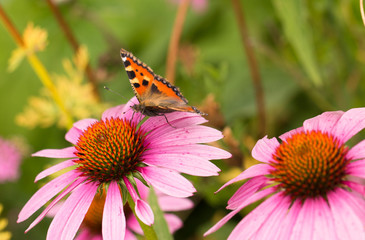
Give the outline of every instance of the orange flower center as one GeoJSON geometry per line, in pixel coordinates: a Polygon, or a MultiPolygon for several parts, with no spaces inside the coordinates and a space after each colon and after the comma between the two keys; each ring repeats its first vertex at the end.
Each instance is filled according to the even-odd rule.
{"type": "Polygon", "coordinates": [[[271,172],[274,179],[284,191],[288,195],[295,199],[299,198],[304,200],[309,197],[321,196],[325,197],[328,192],[341,184],[346,173],[345,169],[348,161],[345,157],[347,149],[344,145],[340,145],[336,139],[328,134],[317,131],[305,132],[296,134],[289,138],[279,146],[273,156],[276,161],[270,164],[276,169],[271,172]]]}
{"type": "Polygon", "coordinates": [[[99,181],[100,183],[109,182],[112,180],[119,180],[124,176],[130,173],[132,173],[141,161],[140,157],[145,149],[144,143],[144,136],[139,129],[128,121],[117,118],[113,118],[105,120],[101,120],[93,124],[85,130],[79,139],[76,145],[77,152],[75,153],[79,158],[74,162],[78,164],[78,170],[80,171],[92,181],[99,181]]]}

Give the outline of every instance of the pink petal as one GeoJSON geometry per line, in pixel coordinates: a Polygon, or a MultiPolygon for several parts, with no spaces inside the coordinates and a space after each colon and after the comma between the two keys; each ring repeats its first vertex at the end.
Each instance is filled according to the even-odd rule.
{"type": "Polygon", "coordinates": [[[141,221],[147,225],[150,226],[154,223],[154,215],[152,210],[150,206],[144,201],[140,199],[136,199],[138,200],[135,203],[135,208],[136,214],[141,221]]]}
{"type": "Polygon", "coordinates": [[[279,146],[280,145],[277,139],[275,138],[268,139],[266,135],[265,137],[259,140],[256,144],[252,150],[252,156],[257,160],[266,163],[273,162],[273,155],[276,151],[276,150],[279,146]]]}
{"type": "Polygon", "coordinates": [[[43,178],[48,176],[63,169],[74,165],[74,164],[73,160],[65,160],[41,172],[36,176],[35,181],[36,182],[43,178]]]}
{"type": "Polygon", "coordinates": [[[284,198],[281,202],[267,219],[262,227],[256,233],[252,238],[253,239],[280,239],[278,238],[273,238],[274,233],[272,232],[277,232],[282,231],[282,223],[284,219],[285,219],[288,212],[288,210],[290,206],[290,199],[286,198],[284,198]]]}
{"type": "Polygon", "coordinates": [[[154,223],[154,216],[152,210],[148,204],[145,201],[141,200],[137,193],[132,185],[126,177],[123,177],[124,182],[127,188],[127,189],[131,196],[133,201],[135,202],[135,211],[138,218],[144,223],[149,226],[154,223]]]}
{"type": "Polygon", "coordinates": [[[200,126],[192,126],[184,128],[176,129],[171,131],[167,131],[164,135],[163,133],[157,138],[146,138],[146,143],[150,145],[147,145],[152,148],[157,147],[169,145],[176,145],[174,146],[182,145],[198,143],[205,143],[215,141],[221,139],[223,136],[221,132],[215,129],[208,127],[198,125],[200,126]]]}
{"type": "Polygon", "coordinates": [[[139,103],[136,97],[132,97],[124,106],[124,107],[122,110],[122,118],[130,120],[133,124],[137,124],[145,117],[139,112],[134,112],[134,110],[130,107],[132,106],[139,103]]]}
{"type": "Polygon", "coordinates": [[[102,231],[103,239],[108,240],[120,239],[124,239],[126,228],[126,222],[124,213],[123,208],[123,203],[120,192],[118,184],[114,181],[112,181],[109,186],[108,189],[105,202],[103,213],[102,227],[102,231]]]}
{"type": "Polygon", "coordinates": [[[354,147],[350,148],[346,155],[346,159],[355,160],[364,159],[365,157],[365,140],[360,141],[362,142],[357,143],[354,147]]]}
{"type": "Polygon", "coordinates": [[[154,154],[171,154],[169,153],[175,154],[194,155],[208,160],[213,159],[223,159],[230,158],[231,154],[228,152],[219,148],[213,147],[213,146],[198,144],[189,144],[191,145],[177,146],[162,146],[158,148],[149,149],[149,150],[144,152],[144,156],[146,156],[154,154]]]}
{"type": "Polygon", "coordinates": [[[32,154],[33,157],[40,157],[57,158],[72,158],[77,157],[74,153],[77,151],[75,147],[66,147],[68,148],[58,149],[48,149],[42,150],[32,154]]]}
{"type": "Polygon", "coordinates": [[[99,121],[97,119],[87,118],[88,119],[83,119],[78,121],[73,124],[73,126],[77,128],[82,131],[84,131],[93,124],[99,121]]]}
{"type": "Polygon", "coordinates": [[[179,229],[183,226],[183,223],[181,219],[175,215],[173,214],[164,214],[165,219],[169,228],[169,231],[172,233],[179,229]]]}
{"type": "Polygon", "coordinates": [[[104,120],[114,118],[114,119],[118,118],[122,118],[124,114],[123,112],[124,110],[125,105],[119,105],[108,109],[103,112],[102,116],[102,120],[104,120]]]}
{"type": "Polygon", "coordinates": [[[206,236],[216,231],[232,218],[232,217],[240,211],[245,207],[260,199],[261,199],[270,194],[274,192],[274,189],[272,188],[267,188],[255,194],[250,196],[249,198],[242,202],[241,203],[237,208],[228,214],[218,222],[211,228],[206,232],[205,231],[204,236],[206,236]]]}
{"type": "Polygon", "coordinates": [[[294,129],[287,132],[279,136],[279,137],[282,141],[286,141],[289,137],[290,138],[294,135],[295,135],[304,131],[304,128],[303,127],[299,127],[299,128],[294,129]]]}
{"type": "Polygon", "coordinates": [[[76,180],[80,174],[73,170],[72,171],[65,173],[49,182],[46,184],[35,193],[25,205],[19,214],[17,222],[22,222],[28,218],[41,207],[45,204],[58,193],[69,184],[76,180]]]}
{"type": "Polygon", "coordinates": [[[212,176],[217,175],[220,170],[219,168],[209,161],[196,156],[191,155],[177,154],[155,154],[151,155],[143,156],[145,163],[149,165],[159,166],[163,167],[180,172],[192,175],[199,176],[212,176]]]}
{"type": "Polygon", "coordinates": [[[305,131],[319,131],[327,133],[332,133],[333,129],[336,125],[341,117],[344,115],[344,111],[335,111],[331,112],[325,112],[320,115],[304,121],[303,126],[305,131]]]}
{"type": "Polygon", "coordinates": [[[343,184],[349,187],[353,191],[355,191],[361,194],[361,195],[365,195],[365,192],[364,179],[360,178],[351,177],[351,180],[347,181],[343,181],[343,184]]]}
{"type": "Polygon", "coordinates": [[[146,181],[157,189],[166,194],[177,197],[188,197],[192,195],[196,191],[192,184],[188,180],[177,173],[173,171],[166,169],[154,167],[142,167],[144,168],[139,168],[139,170],[146,181]]]}
{"type": "MultiPolygon", "coordinates": [[[[274,211],[278,211],[279,208],[283,208],[287,210],[289,208],[290,202],[284,201],[286,199],[280,194],[276,194],[271,197],[263,202],[240,221],[240,222],[234,229],[231,233],[228,239],[251,239],[252,235],[254,234],[261,228],[266,224],[268,218],[270,218],[274,211]]],[[[282,219],[278,219],[279,222],[282,219]]]]}
{"type": "Polygon", "coordinates": [[[55,217],[52,222],[48,230],[47,239],[73,239],[82,222],[95,195],[98,185],[94,183],[85,183],[74,191],[67,199],[61,208],[59,212],[55,217]]]}
{"type": "Polygon", "coordinates": [[[221,191],[222,189],[231,184],[248,178],[251,178],[259,176],[263,176],[268,174],[270,173],[269,171],[273,168],[269,165],[265,164],[256,164],[245,170],[242,173],[236,177],[232,179],[223,185],[217,192],[221,191]]]}
{"type": "Polygon", "coordinates": [[[201,124],[207,122],[207,120],[199,115],[194,113],[173,112],[175,113],[165,114],[167,115],[165,115],[168,120],[168,123],[166,120],[164,116],[158,117],[150,118],[143,124],[143,128],[145,132],[150,132],[148,137],[153,137],[158,136],[162,133],[175,130],[176,128],[180,128],[201,124]]]}
{"type": "Polygon", "coordinates": [[[333,217],[330,209],[326,201],[321,197],[315,199],[314,208],[314,217],[313,228],[314,226],[313,235],[313,239],[323,239],[323,236],[326,236],[326,239],[331,239],[336,240],[337,238],[334,229],[335,229],[333,217]]]}
{"type": "Polygon", "coordinates": [[[338,191],[337,189],[338,194],[337,198],[343,203],[341,204],[348,206],[358,218],[362,221],[365,219],[365,200],[363,196],[352,192],[350,192],[344,189],[339,188],[338,191]]]}
{"type": "Polygon", "coordinates": [[[363,160],[359,160],[350,162],[347,167],[347,174],[353,176],[362,177],[360,178],[365,178],[365,159],[363,160]]]}
{"type": "MultiPolygon", "coordinates": [[[[302,205],[300,201],[294,201],[292,205],[287,213],[287,215],[281,222],[281,227],[279,231],[273,231],[273,234],[272,239],[291,239],[291,234],[297,220],[299,213],[301,210],[302,205]]],[[[289,201],[291,201],[289,197],[287,196],[285,197],[285,201],[291,202],[289,201]]]]}
{"type": "Polygon", "coordinates": [[[232,210],[240,206],[243,201],[250,197],[256,192],[267,185],[267,180],[265,177],[259,176],[261,177],[256,177],[249,180],[240,187],[228,201],[228,204],[227,209],[231,209],[232,210]]]}
{"type": "Polygon", "coordinates": [[[364,129],[365,125],[365,108],[353,108],[355,109],[351,109],[343,114],[343,115],[339,120],[333,130],[333,135],[339,139],[340,143],[341,144],[342,144],[346,142],[353,136],[363,129],[364,129]]]}
{"type": "Polygon", "coordinates": [[[169,196],[163,195],[165,196],[159,196],[158,198],[158,202],[160,207],[162,211],[181,211],[190,209],[194,207],[194,203],[189,199],[185,198],[177,198],[169,196]]]}
{"type": "Polygon", "coordinates": [[[80,177],[66,188],[63,192],[56,197],[46,208],[30,225],[25,232],[27,232],[30,230],[42,220],[47,214],[59,201],[74,189],[79,186],[82,182],[86,180],[86,178],[84,177],[80,177]]]}
{"type": "Polygon", "coordinates": [[[65,138],[66,140],[71,143],[75,145],[76,145],[79,138],[82,134],[83,133],[82,130],[79,129],[75,127],[73,127],[66,133],[65,138]]]}
{"type": "Polygon", "coordinates": [[[344,193],[344,190],[337,189],[336,191],[332,192],[327,195],[328,200],[331,207],[332,213],[334,219],[335,229],[336,230],[338,239],[360,239],[359,236],[365,236],[364,228],[363,224],[363,220],[358,217],[355,211],[357,211],[360,209],[353,209],[350,204],[346,203],[346,199],[348,195],[344,193]]]}
{"type": "Polygon", "coordinates": [[[301,208],[298,216],[292,231],[291,238],[292,239],[312,239],[312,235],[314,227],[313,225],[314,221],[314,210],[315,206],[314,204],[314,200],[310,198],[307,198],[304,202],[303,206],[301,208]]]}

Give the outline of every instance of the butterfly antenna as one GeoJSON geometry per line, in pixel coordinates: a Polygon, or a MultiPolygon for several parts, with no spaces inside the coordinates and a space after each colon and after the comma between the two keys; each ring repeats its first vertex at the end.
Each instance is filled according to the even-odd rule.
{"type": "Polygon", "coordinates": [[[115,94],[116,94],[122,98],[128,101],[130,99],[125,98],[124,96],[117,92],[113,90],[106,86],[104,86],[104,90],[105,89],[115,94]]]}
{"type": "Polygon", "coordinates": [[[165,114],[161,114],[165,117],[166,122],[173,128],[176,129],[176,127],[172,126],[168,120],[165,114]]]}

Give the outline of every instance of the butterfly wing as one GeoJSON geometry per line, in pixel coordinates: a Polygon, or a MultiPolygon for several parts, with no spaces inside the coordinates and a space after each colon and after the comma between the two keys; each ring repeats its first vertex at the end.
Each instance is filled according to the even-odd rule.
{"type": "Polygon", "coordinates": [[[159,115],[160,113],[164,113],[176,111],[193,112],[204,115],[194,107],[190,106],[177,87],[174,86],[164,78],[154,73],[151,68],[146,65],[132,54],[121,48],[121,55],[126,71],[135,94],[142,107],[134,108],[141,110],[145,107],[152,115],[159,115]]]}

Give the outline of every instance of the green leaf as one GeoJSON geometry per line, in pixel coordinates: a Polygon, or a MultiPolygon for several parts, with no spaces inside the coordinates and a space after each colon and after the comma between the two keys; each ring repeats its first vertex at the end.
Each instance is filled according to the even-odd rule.
{"type": "Polygon", "coordinates": [[[284,30],[285,35],[294,49],[297,56],[301,62],[305,70],[314,84],[318,86],[322,85],[322,81],[319,70],[317,64],[314,52],[314,46],[312,40],[311,30],[308,22],[306,19],[306,7],[302,0],[272,0],[273,4],[275,8],[277,14],[283,24],[284,30]]]}
{"type": "Polygon", "coordinates": [[[150,187],[150,190],[148,200],[149,204],[151,207],[154,214],[155,219],[154,224],[154,228],[158,239],[170,240],[174,240],[168,228],[167,222],[166,221],[164,217],[164,214],[160,207],[158,203],[156,194],[152,187],[150,187]]]}

